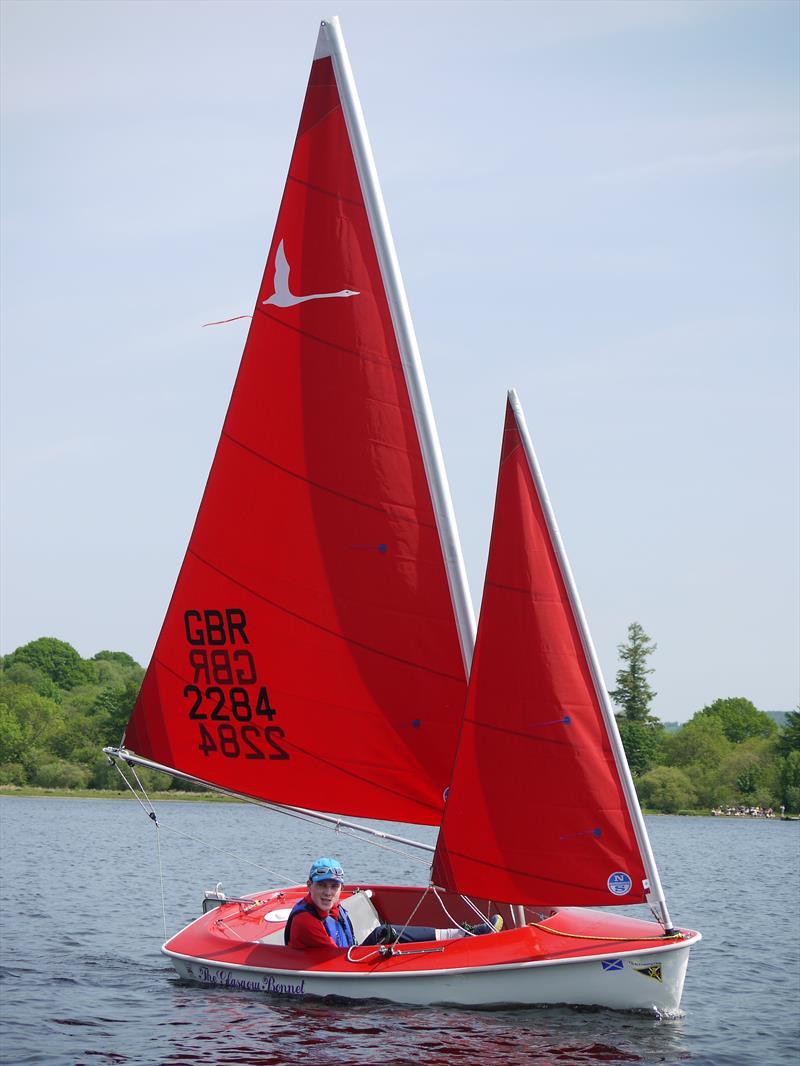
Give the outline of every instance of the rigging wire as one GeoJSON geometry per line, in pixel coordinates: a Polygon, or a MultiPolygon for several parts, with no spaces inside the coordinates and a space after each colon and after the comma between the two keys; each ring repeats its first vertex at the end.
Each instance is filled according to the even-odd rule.
{"type": "MultiPolygon", "coordinates": [[[[463,927],[462,923],[457,922],[449,912],[442,899],[436,886],[430,885],[431,888],[442,909],[447,917],[451,922],[454,928],[463,927]]],[[[488,918],[484,916],[474,903],[466,897],[462,896],[461,898],[468,903],[474,912],[481,917],[483,923],[488,923],[488,918]]],[[[466,929],[467,935],[475,936],[476,934],[466,929]]]]}
{"type": "Polygon", "coordinates": [[[211,850],[234,859],[241,863],[249,865],[278,878],[282,881],[293,884],[300,884],[301,882],[283,872],[259,863],[242,855],[220,847],[200,838],[177,829],[171,825],[162,822],[161,827],[177,835],[198,843],[211,850]]]}
{"type": "Polygon", "coordinates": [[[125,783],[139,803],[142,808],[154,822],[157,829],[165,829],[172,833],[198,843],[211,850],[235,859],[239,862],[249,865],[277,877],[283,881],[300,884],[300,882],[280,871],[273,869],[237,853],[229,851],[202,839],[177,829],[171,825],[157,819],[153,804],[136,772],[135,767],[130,767],[143,796],[150,808],[149,810],[116,762],[113,760],[115,767],[125,783]]]}
{"type": "Polygon", "coordinates": [[[333,825],[320,821],[312,815],[274,805],[262,804],[269,809],[287,817],[295,818],[300,821],[318,827],[326,828],[346,837],[367,843],[374,847],[391,852],[411,861],[419,863],[427,868],[431,865],[430,860],[385,843],[381,843],[370,837],[361,837],[357,832],[341,822],[337,822],[333,825]]]}
{"type": "MultiPolygon", "coordinates": [[[[193,841],[213,851],[260,870],[277,878],[284,883],[303,884],[303,879],[288,875],[283,871],[277,870],[239,854],[220,847],[201,838],[177,829],[171,825],[158,820],[153,804],[136,771],[134,764],[129,763],[132,774],[141,793],[141,797],[133,787],[115,759],[110,759],[136,800],[154,824],[157,830],[164,829],[193,841]]],[[[347,826],[338,822],[333,825],[321,823],[312,816],[276,807],[270,807],[280,813],[317,827],[322,826],[351,839],[365,842],[375,847],[401,856],[405,859],[419,863],[429,868],[431,864],[428,860],[389,844],[373,839],[359,836],[347,826]]],[[[166,940],[166,912],[159,833],[156,836],[162,900],[162,913],[166,940]]]]}
{"type": "Polygon", "coordinates": [[[432,886],[429,884],[424,893],[420,897],[417,903],[401,928],[399,932],[395,930],[397,934],[393,942],[395,946],[400,940],[400,938],[411,923],[413,918],[432,886]]]}
{"type": "Polygon", "coordinates": [[[156,832],[156,847],[162,909],[162,919],[164,942],[168,939],[167,927],[163,867],[160,842],[160,828],[155,809],[140,780],[134,766],[131,766],[132,773],[143,796],[150,808],[149,811],[118,765],[116,760],[111,760],[125,783],[155,826],[156,832]]]}
{"type": "Polygon", "coordinates": [[[254,804],[279,813],[305,817],[313,820],[315,824],[320,821],[326,824],[344,828],[425,851],[431,854],[435,851],[435,846],[397,836],[348,821],[325,813],[264,800],[211,783],[137,755],[122,748],[104,747],[103,751],[111,760],[118,758],[129,765],[138,764],[167,774],[178,780],[185,780],[204,787],[222,795],[254,804]]]}
{"type": "MultiPolygon", "coordinates": [[[[128,788],[156,827],[156,841],[162,904],[162,918],[165,941],[167,937],[166,909],[163,868],[159,832],[162,828],[217,852],[276,877],[284,882],[301,883],[285,873],[213,844],[191,834],[186,833],[158,820],[153,803],[139,777],[133,764],[129,764],[137,785],[147,805],[142,800],[115,760],[111,760],[128,788]]],[[[399,930],[395,928],[396,936],[391,945],[396,946],[429,892],[433,892],[442,909],[454,928],[459,928],[462,923],[457,922],[449,912],[437,888],[430,882],[399,930]]],[[[415,855],[374,839],[367,838],[365,842],[373,846],[419,863],[429,868],[430,862],[415,855]]],[[[347,826],[338,822],[326,827],[337,833],[352,839],[365,840],[347,826]]],[[[300,812],[273,808],[283,814],[303,822],[319,826],[319,821],[300,812]]],[[[469,897],[461,896],[464,902],[484,923],[489,920],[469,897]]],[[[244,939],[222,919],[220,921],[230,933],[238,938],[244,939]]],[[[466,930],[467,935],[475,935],[470,930],[466,930]]],[[[348,950],[348,959],[353,962],[362,960],[350,959],[348,950]]]]}
{"type": "Polygon", "coordinates": [[[159,826],[157,820],[154,820],[156,828],[156,842],[157,858],[159,869],[160,890],[161,894],[163,935],[165,943],[168,938],[166,915],[166,906],[164,885],[163,868],[161,853],[160,836],[159,826]]]}

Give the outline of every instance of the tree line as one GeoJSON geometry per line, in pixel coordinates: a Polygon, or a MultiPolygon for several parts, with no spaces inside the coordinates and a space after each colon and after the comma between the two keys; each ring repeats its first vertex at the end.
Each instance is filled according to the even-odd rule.
{"type": "MultiPolygon", "coordinates": [[[[671,733],[650,710],[655,694],[650,684],[649,656],[657,649],[639,623],[630,624],[626,642],[619,645],[620,667],[611,697],[617,709],[616,721],[643,807],[672,813],[742,805],[800,812],[800,712],[791,712],[783,729],[745,697],[721,698],[698,710],[686,724],[671,733]]],[[[119,744],[137,696],[144,670],[127,652],[102,651],[85,660],[70,644],[48,636],[28,643],[0,660],[0,787],[29,786],[65,789],[123,790],[124,783],[101,749],[119,744]]],[[[146,788],[191,788],[160,773],[139,769],[146,788]]]]}
{"type": "MultiPolygon", "coordinates": [[[[61,789],[125,790],[126,786],[101,748],[118,745],[137,697],[144,670],[128,653],[102,650],[90,659],[84,659],[69,643],[46,636],[26,644],[0,660],[0,787],[27,786],[61,789]]],[[[148,789],[167,789],[177,782],[155,771],[137,771],[148,789]]]]}
{"type": "Polygon", "coordinates": [[[647,663],[656,646],[636,621],[628,627],[628,641],[618,646],[621,666],[616,676],[616,688],[609,693],[618,710],[617,723],[642,806],[655,810],[673,812],[724,807],[744,807],[800,812],[800,710],[788,713],[786,727],[780,728],[773,718],[744,697],[720,698],[696,711],[687,723],[671,733],[650,710],[656,693],[648,681],[654,671],[647,663]]]}

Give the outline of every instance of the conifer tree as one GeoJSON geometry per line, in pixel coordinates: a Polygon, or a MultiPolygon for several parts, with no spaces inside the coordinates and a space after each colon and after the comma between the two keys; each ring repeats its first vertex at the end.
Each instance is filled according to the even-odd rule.
{"type": "Polygon", "coordinates": [[[628,721],[646,723],[650,718],[650,705],[657,693],[650,687],[647,677],[655,671],[647,666],[648,657],[656,650],[657,645],[653,643],[638,622],[634,622],[629,625],[627,643],[618,645],[619,656],[624,664],[617,673],[616,678],[617,687],[608,694],[621,711],[621,716],[628,721]]]}
{"type": "Polygon", "coordinates": [[[795,711],[789,712],[785,726],[779,741],[779,751],[782,755],[787,756],[793,751],[800,751],[800,707],[795,711]]]}

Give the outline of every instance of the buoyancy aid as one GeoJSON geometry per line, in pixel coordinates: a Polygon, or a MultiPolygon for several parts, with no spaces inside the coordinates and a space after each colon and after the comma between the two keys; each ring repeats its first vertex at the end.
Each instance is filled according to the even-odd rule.
{"type": "Polygon", "coordinates": [[[296,913],[306,911],[321,922],[336,946],[343,948],[354,946],[356,942],[352,924],[344,907],[340,904],[338,908],[338,920],[329,914],[324,918],[310,901],[303,899],[293,907],[288,917],[284,931],[284,944],[289,945],[291,924],[296,913]]]}

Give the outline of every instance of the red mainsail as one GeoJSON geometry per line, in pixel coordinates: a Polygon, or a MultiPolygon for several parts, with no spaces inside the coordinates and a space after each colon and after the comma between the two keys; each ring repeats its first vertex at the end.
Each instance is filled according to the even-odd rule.
{"type": "Polygon", "coordinates": [[[314,60],[280,211],[234,391],[193,532],[161,632],[123,743],[134,753],[244,795],[325,811],[426,824],[439,823],[466,694],[465,673],[436,521],[405,374],[332,61],[322,48],[314,60]]]}
{"type": "Polygon", "coordinates": [[[507,408],[488,563],[465,716],[433,868],[434,883],[476,897],[519,904],[588,905],[643,902],[645,872],[577,618],[546,515],[546,506],[529,463],[512,403],[507,408]]]}

